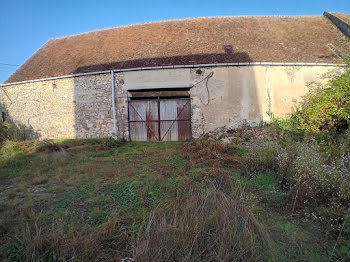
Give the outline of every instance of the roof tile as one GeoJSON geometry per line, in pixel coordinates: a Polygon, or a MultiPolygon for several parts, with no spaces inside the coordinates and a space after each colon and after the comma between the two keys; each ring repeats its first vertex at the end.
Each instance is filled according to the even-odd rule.
{"type": "Polygon", "coordinates": [[[52,39],[39,50],[8,79],[7,83],[88,72],[139,67],[175,65],[226,63],[263,62],[294,62],[317,63],[341,63],[342,59],[338,56],[328,47],[329,42],[347,52],[350,51],[349,45],[339,46],[344,37],[336,27],[326,18],[322,16],[252,16],[250,17],[217,17],[188,19],[157,22],[118,27],[65,37],[52,39]]]}

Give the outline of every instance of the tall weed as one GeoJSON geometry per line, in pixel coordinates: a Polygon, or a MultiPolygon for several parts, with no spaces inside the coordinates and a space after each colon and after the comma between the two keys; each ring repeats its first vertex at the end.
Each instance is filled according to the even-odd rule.
{"type": "Polygon", "coordinates": [[[314,205],[318,203],[339,202],[345,204],[350,201],[350,153],[344,153],[336,158],[331,158],[324,150],[321,144],[312,138],[306,138],[302,141],[295,141],[291,140],[287,142],[279,141],[268,141],[250,146],[250,160],[251,164],[248,169],[260,169],[273,170],[280,175],[280,182],[283,187],[289,190],[291,201],[293,205],[293,210],[299,207],[314,205]]]}
{"type": "Polygon", "coordinates": [[[134,255],[135,261],[231,261],[256,261],[255,246],[257,241],[261,241],[268,246],[271,242],[267,233],[250,211],[242,193],[238,190],[230,195],[226,194],[214,187],[205,189],[190,189],[188,193],[181,197],[178,197],[175,203],[162,208],[155,209],[151,214],[148,221],[144,227],[143,232],[137,242],[134,251],[134,255]]]}

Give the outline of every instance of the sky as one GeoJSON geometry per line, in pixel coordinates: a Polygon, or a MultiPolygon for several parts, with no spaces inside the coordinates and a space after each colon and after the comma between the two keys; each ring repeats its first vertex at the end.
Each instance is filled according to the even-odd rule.
{"type": "Polygon", "coordinates": [[[333,11],[350,13],[350,0],[295,0],[291,1],[275,0],[264,1],[252,0],[239,1],[219,0],[150,0],[139,1],[129,0],[120,1],[114,0],[33,0],[0,0],[0,84],[4,81],[23,63],[51,38],[70,35],[105,28],[147,22],[182,18],[216,16],[247,15],[320,15],[325,11],[333,11]]]}

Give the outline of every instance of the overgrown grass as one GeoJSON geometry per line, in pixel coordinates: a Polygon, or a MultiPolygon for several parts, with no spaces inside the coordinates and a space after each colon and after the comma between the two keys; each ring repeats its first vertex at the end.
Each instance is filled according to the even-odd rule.
{"type": "MultiPolygon", "coordinates": [[[[227,145],[202,139],[189,143],[139,143],[98,139],[82,140],[60,140],[36,142],[21,142],[5,141],[0,151],[0,259],[6,261],[119,261],[129,256],[138,261],[328,261],[338,232],[326,229],[320,221],[291,211],[291,204],[288,191],[281,183],[281,175],[273,163],[273,155],[265,160],[269,165],[262,166],[252,162],[250,150],[242,145],[227,145]]],[[[333,257],[340,260],[348,258],[347,239],[349,227],[346,226],[333,257]]]]}

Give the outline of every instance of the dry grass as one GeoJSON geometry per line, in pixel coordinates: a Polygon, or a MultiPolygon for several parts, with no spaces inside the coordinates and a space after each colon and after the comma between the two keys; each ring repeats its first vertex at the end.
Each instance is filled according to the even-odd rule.
{"type": "Polygon", "coordinates": [[[176,203],[164,208],[159,208],[152,212],[146,225],[142,236],[138,241],[134,250],[135,261],[212,261],[257,261],[255,255],[255,241],[260,238],[266,245],[270,244],[269,236],[263,228],[257,221],[249,210],[249,208],[243,197],[243,192],[237,191],[229,195],[213,187],[205,189],[190,189],[187,194],[177,199],[176,203]]]}
{"type": "MultiPolygon", "coordinates": [[[[48,146],[44,151],[36,149],[47,142],[6,142],[0,150],[0,260],[9,261],[119,261],[129,256],[138,261],[329,261],[328,252],[333,242],[332,237],[327,236],[315,222],[290,216],[285,210],[286,199],[277,187],[278,182],[274,174],[269,175],[262,173],[256,177],[243,176],[239,169],[245,164],[245,158],[236,146],[229,146],[206,140],[183,144],[171,142],[157,143],[120,143],[112,147],[111,141],[100,139],[86,140],[50,141],[64,149],[57,151],[48,146]]],[[[339,244],[339,251],[344,248],[339,244]]]]}
{"type": "Polygon", "coordinates": [[[314,62],[341,63],[342,59],[335,54],[327,45],[331,43],[336,47],[341,33],[327,18],[320,16],[277,17],[230,17],[200,18],[141,24],[124,27],[119,27],[51,40],[45,45],[11,76],[6,82],[13,82],[66,75],[76,73],[125,68],[167,65],[174,65],[231,62],[314,62]]]}
{"type": "MultiPolygon", "coordinates": [[[[32,258],[40,258],[44,261],[54,261],[55,257],[65,260],[73,260],[77,258],[81,261],[120,261],[123,256],[123,249],[125,253],[131,248],[130,238],[124,228],[118,228],[116,219],[112,217],[102,224],[95,228],[87,225],[79,227],[72,227],[72,225],[68,225],[68,229],[65,233],[54,228],[50,231],[44,231],[42,227],[42,222],[40,218],[35,221],[29,219],[34,216],[33,211],[29,210],[22,210],[21,216],[25,216],[26,212],[28,224],[18,233],[21,237],[21,241],[27,243],[25,252],[22,256],[18,257],[20,261],[32,261],[32,258]]],[[[17,257],[9,257],[17,261],[17,257]]]]}
{"type": "Polygon", "coordinates": [[[237,149],[234,145],[228,145],[224,144],[219,141],[211,141],[204,139],[202,140],[197,140],[193,142],[184,145],[182,149],[183,155],[193,164],[203,166],[207,166],[215,168],[220,167],[224,167],[239,168],[244,165],[245,159],[236,155],[237,149]]]}

